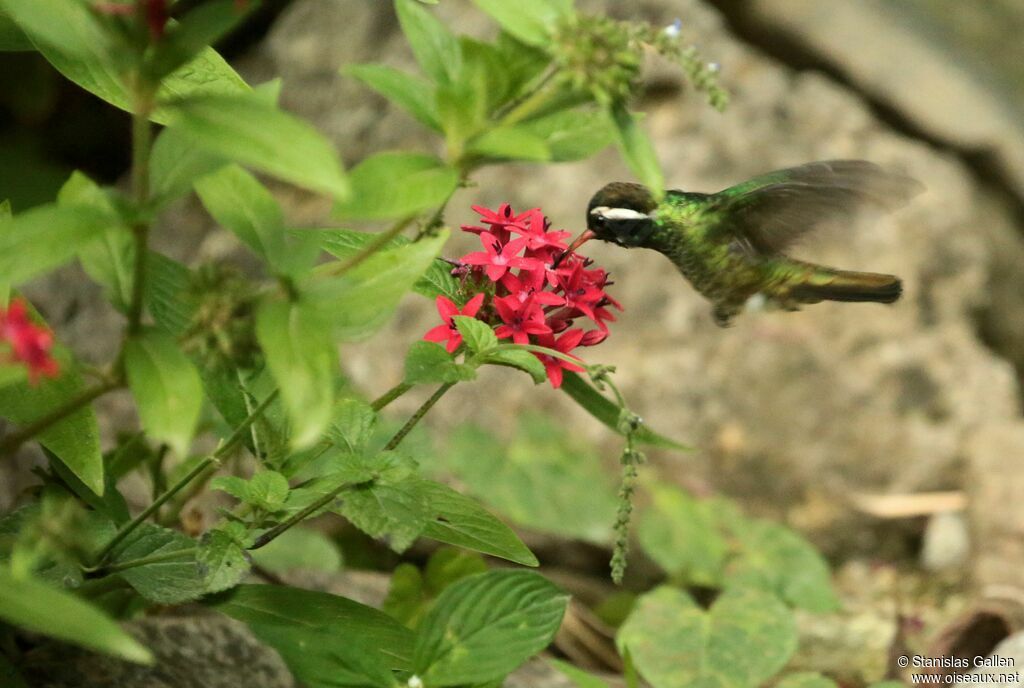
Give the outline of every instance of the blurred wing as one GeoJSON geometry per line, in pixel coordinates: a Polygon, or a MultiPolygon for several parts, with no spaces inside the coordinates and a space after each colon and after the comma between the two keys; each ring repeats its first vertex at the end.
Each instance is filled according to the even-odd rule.
{"type": "Polygon", "coordinates": [[[816,162],[768,173],[715,194],[715,209],[722,213],[721,230],[761,253],[778,252],[814,230],[837,221],[852,220],[863,210],[891,211],[901,207],[924,189],[923,185],[909,176],[886,170],[871,162],[854,160],[833,160],[816,162]]]}

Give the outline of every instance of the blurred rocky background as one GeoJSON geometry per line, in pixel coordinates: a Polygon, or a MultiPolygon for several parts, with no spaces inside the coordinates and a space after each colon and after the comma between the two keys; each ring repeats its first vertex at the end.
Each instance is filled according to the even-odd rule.
{"type": "MultiPolygon", "coordinates": [[[[906,171],[929,189],[902,212],[826,234],[802,247],[797,255],[836,266],[900,274],[906,295],[896,306],[821,304],[793,314],[746,315],[725,331],[713,325],[707,305],[659,255],[590,244],[587,252],[614,273],[613,293],[626,307],[610,336],[589,358],[618,366],[617,378],[633,408],[657,429],[696,447],[686,456],[651,454],[659,472],[691,490],[729,494],[749,512],[781,519],[809,536],[842,572],[840,584],[864,634],[882,654],[902,632],[898,614],[930,613],[900,606],[892,578],[869,574],[879,563],[944,582],[923,595],[955,621],[933,639],[954,648],[967,637],[980,640],[982,654],[1018,628],[1024,606],[1024,432],[1020,385],[1024,371],[1024,179],[1024,6],[1013,0],[968,3],[957,0],[641,0],[632,3],[580,0],[589,9],[666,25],[681,17],[684,38],[718,63],[733,102],[723,115],[705,106],[668,65],[652,63],[643,108],[671,186],[709,192],[768,170],[817,159],[863,158],[906,171]]],[[[389,3],[377,0],[294,0],[275,2],[224,47],[236,66],[252,83],[283,77],[283,103],[333,137],[348,164],[387,148],[431,148],[433,142],[413,121],[337,70],[341,64],[378,59],[413,68],[389,3]]],[[[127,119],[66,85],[29,55],[0,56],[0,187],[20,209],[46,198],[74,166],[109,181],[126,167],[127,119]]],[[[477,186],[458,192],[445,218],[453,226],[475,220],[470,204],[542,207],[557,226],[579,231],[588,197],[605,182],[631,176],[611,149],[590,162],[557,166],[508,165],[479,175],[477,186]]],[[[447,431],[468,420],[506,434],[527,409],[554,416],[566,433],[617,452],[613,438],[558,393],[526,383],[520,374],[490,371],[474,384],[458,387],[441,403],[432,426],[442,452],[447,431]]],[[[83,352],[105,353],[117,325],[78,271],[70,269],[30,292],[57,330],[83,352]]],[[[371,342],[342,350],[343,366],[374,394],[399,381],[403,352],[437,317],[429,303],[410,298],[391,327],[371,342]]],[[[194,261],[236,255],[236,243],[215,232],[196,202],[181,203],[160,234],[168,253],[194,261]]],[[[487,34],[494,27],[465,0],[443,0],[436,10],[460,33],[487,34]]],[[[281,188],[295,225],[313,225],[326,215],[323,203],[281,188]]],[[[546,564],[558,566],[573,548],[552,547],[546,564]]],[[[8,476],[0,507],[8,504],[18,476],[8,476]]],[[[473,243],[460,236],[449,249],[456,256],[473,243]]],[[[402,400],[410,411],[421,399],[402,400]]]]}

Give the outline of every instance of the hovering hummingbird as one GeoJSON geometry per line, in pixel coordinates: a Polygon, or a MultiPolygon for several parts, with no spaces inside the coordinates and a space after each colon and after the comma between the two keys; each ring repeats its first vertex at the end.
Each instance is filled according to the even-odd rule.
{"type": "Polygon", "coordinates": [[[823,300],[892,303],[902,295],[901,279],[892,275],[841,270],[794,259],[782,252],[798,239],[821,226],[839,220],[851,221],[860,209],[894,210],[904,205],[925,187],[915,180],[865,161],[838,160],[815,162],[771,172],[716,193],[708,194],[669,190],[658,204],[648,189],[640,184],[617,182],[606,185],[593,196],[587,210],[587,230],[577,237],[566,254],[593,237],[627,247],[652,248],[668,257],[699,292],[712,302],[715,322],[723,327],[746,308],[770,306],[792,311],[823,300]]]}

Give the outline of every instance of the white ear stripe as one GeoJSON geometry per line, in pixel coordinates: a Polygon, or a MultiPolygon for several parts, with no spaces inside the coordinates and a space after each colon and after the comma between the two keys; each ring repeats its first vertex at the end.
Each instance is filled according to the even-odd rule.
{"type": "Polygon", "coordinates": [[[627,208],[610,208],[602,206],[593,209],[592,213],[603,217],[610,220],[627,220],[650,219],[649,215],[627,208]]]}

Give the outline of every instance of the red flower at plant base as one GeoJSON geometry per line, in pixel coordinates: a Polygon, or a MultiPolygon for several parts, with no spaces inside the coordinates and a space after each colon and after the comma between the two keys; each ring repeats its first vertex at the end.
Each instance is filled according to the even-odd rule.
{"type": "Polygon", "coordinates": [[[485,295],[481,292],[468,301],[461,311],[454,302],[443,296],[438,296],[436,300],[437,309],[445,324],[434,327],[425,334],[423,339],[427,341],[436,342],[446,341],[446,350],[452,354],[462,342],[462,336],[459,332],[453,320],[454,316],[460,315],[475,318],[483,303],[485,295]]]}
{"type": "MultiPolygon", "coordinates": [[[[565,332],[557,338],[553,335],[542,335],[537,337],[537,344],[560,352],[567,355],[580,344],[585,335],[583,329],[572,329],[565,332]]],[[[537,352],[537,356],[545,366],[549,382],[553,388],[559,388],[562,383],[564,370],[569,370],[575,372],[581,372],[585,370],[582,365],[575,364],[563,359],[537,352]]]]}
{"type": "Polygon", "coordinates": [[[41,376],[56,377],[59,373],[59,364],[50,354],[52,346],[52,334],[47,328],[36,325],[29,320],[27,306],[22,299],[13,300],[7,309],[0,308],[0,342],[6,342],[12,348],[7,359],[12,363],[22,363],[26,365],[31,383],[37,384],[41,376]]]}
{"type": "MultiPolygon", "coordinates": [[[[438,310],[446,324],[430,329],[424,338],[433,341],[447,341],[447,350],[452,353],[462,341],[451,320],[454,315],[471,315],[495,328],[496,337],[520,344],[534,344],[567,354],[578,347],[598,345],[608,336],[607,322],[615,319],[608,307],[622,308],[605,290],[610,284],[607,272],[599,268],[590,268],[591,261],[576,254],[564,255],[569,232],[553,231],[540,209],[532,209],[517,216],[508,204],[502,204],[497,211],[475,206],[474,210],[480,214],[482,226],[462,225],[464,231],[479,235],[484,249],[462,257],[451,274],[460,280],[462,293],[476,294],[462,312],[446,297],[437,297],[438,310]],[[574,323],[582,317],[592,322],[597,329],[574,328],[574,323]]],[[[545,366],[550,383],[556,388],[561,386],[565,370],[577,372],[585,370],[582,360],[579,364],[550,355],[533,352],[545,366]]]]}

